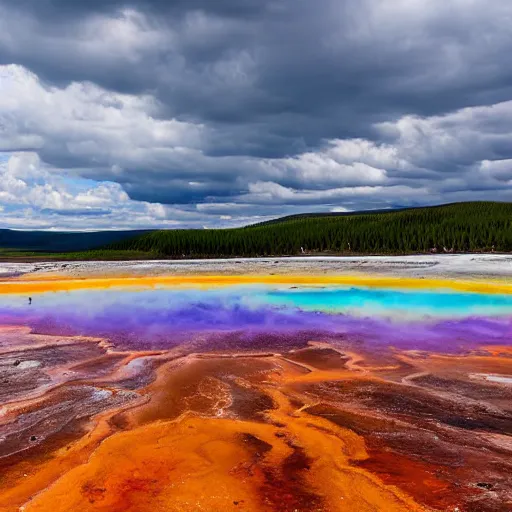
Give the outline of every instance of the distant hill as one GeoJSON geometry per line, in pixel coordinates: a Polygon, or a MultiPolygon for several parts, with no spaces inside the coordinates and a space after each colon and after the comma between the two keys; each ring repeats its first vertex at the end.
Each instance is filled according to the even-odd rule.
{"type": "Polygon", "coordinates": [[[115,251],[137,251],[169,258],[246,257],[309,254],[327,253],[340,254],[402,254],[427,252],[436,247],[437,251],[473,252],[490,251],[507,252],[512,251],[512,203],[484,202],[467,202],[430,207],[372,212],[362,212],[334,214],[303,214],[279,219],[242,228],[203,230],[166,230],[154,231],[108,244],[105,249],[115,251]]]}
{"type": "Polygon", "coordinates": [[[0,229],[0,249],[7,249],[21,251],[59,253],[73,251],[86,251],[98,247],[113,243],[127,238],[131,238],[142,235],[148,231],[143,230],[119,231],[81,232],[60,232],[38,231],[21,231],[6,229],[0,229]]]}
{"type": "MultiPolygon", "coordinates": [[[[254,227],[265,226],[290,221],[311,218],[320,218],[358,216],[368,214],[374,215],[378,213],[395,213],[399,211],[412,210],[419,208],[407,208],[382,209],[357,211],[339,212],[326,212],[304,213],[295,214],[283,217],[273,219],[253,224],[249,227],[254,227]]],[[[448,206],[447,204],[442,206],[448,206]]]]}

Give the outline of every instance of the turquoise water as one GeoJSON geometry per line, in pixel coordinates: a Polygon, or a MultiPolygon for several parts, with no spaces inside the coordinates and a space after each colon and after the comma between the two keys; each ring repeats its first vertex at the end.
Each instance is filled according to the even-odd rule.
{"type": "Polygon", "coordinates": [[[281,289],[268,290],[252,297],[252,301],[284,307],[292,307],[307,311],[319,311],[337,313],[388,315],[398,314],[410,316],[421,316],[460,317],[478,315],[505,315],[512,314],[512,295],[499,294],[465,293],[435,290],[429,291],[380,289],[357,287],[332,287],[319,289],[315,288],[281,289]]]}

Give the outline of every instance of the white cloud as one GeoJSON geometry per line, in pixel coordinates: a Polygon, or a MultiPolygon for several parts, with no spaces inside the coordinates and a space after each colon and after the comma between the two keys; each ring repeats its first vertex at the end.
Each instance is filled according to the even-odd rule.
{"type": "MultiPolygon", "coordinates": [[[[131,200],[119,184],[110,182],[92,182],[85,180],[65,179],[42,164],[36,153],[13,153],[7,161],[0,162],[0,202],[4,211],[1,221],[1,227],[27,228],[94,229],[140,228],[151,227],[170,227],[180,223],[180,210],[167,209],[164,205],[131,200]]],[[[188,214],[184,211],[183,218],[188,214]]]]}
{"type": "Polygon", "coordinates": [[[185,147],[191,151],[200,146],[203,133],[203,126],[171,119],[157,119],[153,117],[158,107],[156,100],[150,95],[136,96],[109,92],[91,83],[72,83],[64,88],[44,86],[36,75],[18,65],[0,66],[0,150],[8,151],[14,148],[30,148],[43,153],[62,152],[64,157],[74,157],[86,162],[91,167],[122,169],[127,163],[132,165],[153,160],[155,155],[172,156],[173,151],[180,152],[185,147]]]}
{"type": "Polygon", "coordinates": [[[440,116],[435,116],[422,118],[417,116],[405,116],[394,122],[380,123],[377,128],[383,136],[393,139],[399,158],[404,158],[418,165],[429,166],[435,170],[439,164],[447,165],[454,164],[470,164],[488,159],[500,160],[504,153],[512,154],[512,100],[492,105],[466,108],[440,116]]]}
{"type": "Polygon", "coordinates": [[[151,24],[143,14],[133,9],[126,8],[121,10],[113,17],[108,17],[97,15],[87,19],[80,27],[76,40],[80,53],[103,59],[107,58],[116,60],[123,59],[134,64],[140,64],[143,56],[156,47],[172,44],[174,35],[171,30],[163,31],[156,24],[151,24]],[[107,48],[109,55],[104,55],[107,48]]]}
{"type": "Polygon", "coordinates": [[[512,185],[512,159],[507,159],[495,161],[483,160],[480,165],[477,171],[482,177],[486,178],[490,178],[495,180],[502,181],[504,185],[512,185]]]}
{"type": "MultiPolygon", "coordinates": [[[[442,115],[424,117],[409,115],[374,125],[377,140],[359,138],[326,140],[320,147],[282,158],[262,158],[240,155],[216,156],[212,142],[212,127],[158,116],[159,105],[153,96],[113,93],[90,83],[74,83],[59,87],[46,85],[33,73],[20,66],[0,66],[0,151],[9,151],[9,159],[0,162],[0,205],[3,225],[18,227],[57,227],[71,229],[236,225],[299,211],[338,211],[436,203],[460,200],[483,199],[512,200],[512,101],[466,108],[442,115]],[[132,200],[126,191],[147,187],[165,194],[174,192],[171,204],[132,200]],[[49,165],[44,159],[48,156],[64,161],[61,168],[49,165]],[[12,148],[22,150],[11,155],[12,148]]],[[[125,33],[114,35],[136,45],[128,26],[125,33]]],[[[121,23],[144,23],[136,18],[121,23]]]]}
{"type": "Polygon", "coordinates": [[[294,157],[269,160],[265,160],[261,164],[267,174],[281,180],[286,178],[306,184],[314,182],[319,185],[359,185],[369,183],[374,184],[386,182],[387,174],[385,168],[379,167],[387,164],[400,165],[400,163],[392,158],[393,149],[385,147],[379,148],[368,141],[356,140],[331,140],[319,151],[303,153],[294,157]]]}
{"type": "Polygon", "coordinates": [[[264,203],[268,202],[271,203],[276,202],[292,204],[300,203],[304,204],[321,202],[325,204],[331,204],[338,201],[348,200],[351,202],[357,199],[363,200],[369,197],[376,197],[381,196],[383,200],[395,200],[399,199],[405,202],[423,197],[429,192],[423,188],[414,188],[403,185],[390,186],[386,187],[380,186],[367,186],[345,187],[323,190],[302,189],[298,190],[280,185],[280,184],[272,182],[258,182],[249,184],[249,193],[245,195],[241,196],[241,200],[248,202],[264,203]]]}

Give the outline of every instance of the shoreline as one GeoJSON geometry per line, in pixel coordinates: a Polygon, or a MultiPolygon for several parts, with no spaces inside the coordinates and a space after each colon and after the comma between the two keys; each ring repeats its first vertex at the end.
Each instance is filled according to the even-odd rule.
{"type": "MultiPolygon", "coordinates": [[[[320,259],[324,260],[333,259],[378,258],[403,258],[430,257],[477,256],[495,256],[512,257],[512,252],[445,252],[389,253],[310,253],[290,255],[250,256],[202,257],[167,258],[161,255],[134,251],[112,251],[112,258],[104,259],[93,255],[89,258],[74,257],[75,252],[59,253],[53,253],[22,251],[18,255],[13,251],[9,251],[7,256],[0,251],[0,265],[4,263],[37,263],[58,262],[62,263],[83,262],[173,262],[214,261],[251,260],[267,260],[280,259],[284,260],[297,259],[320,259]]],[[[81,252],[80,256],[88,253],[81,252]]],[[[96,253],[93,249],[90,253],[96,253]]]]}
{"type": "Polygon", "coordinates": [[[279,280],[279,275],[287,282],[297,277],[298,281],[313,278],[323,280],[325,285],[331,282],[354,279],[405,279],[433,281],[445,280],[483,282],[493,281],[512,286],[512,255],[465,255],[394,256],[371,256],[351,257],[317,256],[277,258],[250,258],[195,260],[111,261],[89,261],[21,263],[0,263],[0,278],[4,285],[16,282],[96,279],[118,281],[130,279],[155,281],[200,279],[210,280],[216,277],[221,281],[229,280],[242,282],[247,279],[262,280],[279,280]]]}

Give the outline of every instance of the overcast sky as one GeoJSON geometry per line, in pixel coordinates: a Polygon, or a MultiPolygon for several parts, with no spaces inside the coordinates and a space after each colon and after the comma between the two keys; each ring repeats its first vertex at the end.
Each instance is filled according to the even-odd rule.
{"type": "Polygon", "coordinates": [[[512,201],[512,2],[503,0],[0,0],[0,227],[56,229],[98,229],[164,227],[214,227],[239,225],[298,212],[339,211],[423,205],[470,200],[512,201]]]}

